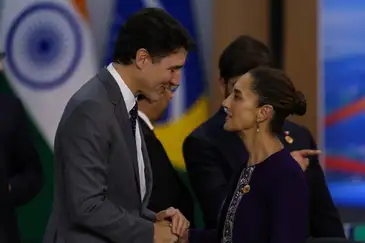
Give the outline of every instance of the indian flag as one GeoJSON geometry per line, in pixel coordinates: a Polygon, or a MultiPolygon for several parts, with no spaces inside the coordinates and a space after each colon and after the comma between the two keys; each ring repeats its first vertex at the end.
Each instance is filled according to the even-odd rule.
{"type": "Polygon", "coordinates": [[[97,60],[92,42],[93,38],[87,20],[87,12],[84,0],[50,0],[46,1],[32,0],[4,0],[2,8],[0,25],[1,37],[1,45],[0,50],[6,51],[7,55],[5,62],[5,74],[0,83],[0,92],[14,92],[22,101],[28,113],[34,132],[37,147],[41,154],[46,180],[46,184],[38,197],[31,203],[20,210],[20,223],[23,237],[25,242],[41,242],[45,226],[49,216],[53,192],[53,143],[56,129],[66,103],[75,91],[97,72],[97,60]]]}

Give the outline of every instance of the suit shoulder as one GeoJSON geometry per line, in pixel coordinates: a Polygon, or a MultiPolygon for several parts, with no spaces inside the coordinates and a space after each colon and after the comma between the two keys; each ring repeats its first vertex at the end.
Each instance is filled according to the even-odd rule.
{"type": "Polygon", "coordinates": [[[301,125],[289,120],[285,120],[283,128],[285,129],[283,130],[293,131],[294,133],[301,134],[311,135],[311,133],[308,128],[303,125],[301,125]]]}
{"type": "Polygon", "coordinates": [[[307,130],[309,129],[304,126],[289,120],[285,120],[284,125],[285,128],[288,128],[301,131],[309,131],[307,130]]]}
{"type": "Polygon", "coordinates": [[[0,94],[0,102],[1,106],[8,107],[10,107],[9,106],[13,108],[16,107],[22,107],[22,105],[21,101],[18,97],[8,94],[0,94]]]}
{"type": "Polygon", "coordinates": [[[23,105],[21,101],[18,97],[8,94],[0,94],[0,109],[4,115],[6,113],[9,120],[16,119],[23,119],[26,113],[25,112],[23,105]]]}
{"type": "Polygon", "coordinates": [[[196,128],[188,135],[188,137],[192,137],[198,139],[209,139],[207,140],[214,139],[221,131],[225,131],[223,130],[224,120],[224,116],[218,111],[217,113],[212,116],[211,117],[196,128]]]}
{"type": "Polygon", "coordinates": [[[81,115],[91,118],[95,123],[104,122],[108,123],[114,113],[114,108],[113,104],[109,102],[106,92],[102,90],[103,88],[96,79],[92,79],[83,86],[71,97],[66,106],[63,113],[61,120],[60,125],[62,124],[70,118],[81,115]]]}
{"type": "Polygon", "coordinates": [[[96,109],[98,108],[98,104],[107,104],[108,100],[108,96],[105,88],[101,82],[99,80],[97,75],[93,77],[78,89],[71,97],[67,103],[65,108],[65,112],[71,110],[72,110],[76,107],[78,107],[81,105],[86,106],[94,104],[96,109]]]}
{"type": "Polygon", "coordinates": [[[71,101],[78,100],[80,101],[93,99],[95,100],[102,99],[107,97],[107,93],[105,88],[102,83],[103,82],[100,82],[98,77],[99,76],[95,75],[77,90],[72,96],[70,100],[71,101]]]}

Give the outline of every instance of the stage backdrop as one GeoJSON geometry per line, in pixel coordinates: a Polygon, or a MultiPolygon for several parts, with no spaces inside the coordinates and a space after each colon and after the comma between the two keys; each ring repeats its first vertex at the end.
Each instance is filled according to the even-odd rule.
{"type": "MultiPolygon", "coordinates": [[[[318,131],[322,131],[322,145],[325,149],[325,161],[326,175],[332,196],[340,211],[344,221],[352,223],[364,222],[365,216],[365,132],[364,126],[365,122],[365,35],[365,1],[361,0],[346,1],[338,0],[324,0],[319,2],[319,26],[320,82],[319,103],[323,106],[319,108],[320,126],[318,131]]],[[[357,239],[364,240],[360,226],[353,233],[357,239]]]]}

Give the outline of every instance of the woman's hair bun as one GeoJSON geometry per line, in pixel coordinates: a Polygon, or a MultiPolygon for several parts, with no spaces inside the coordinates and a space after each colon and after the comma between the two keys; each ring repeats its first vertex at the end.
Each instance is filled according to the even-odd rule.
{"type": "Polygon", "coordinates": [[[304,94],[300,91],[296,91],[295,96],[295,102],[294,106],[293,111],[292,113],[296,115],[302,116],[306,113],[307,107],[307,103],[304,94]]]}

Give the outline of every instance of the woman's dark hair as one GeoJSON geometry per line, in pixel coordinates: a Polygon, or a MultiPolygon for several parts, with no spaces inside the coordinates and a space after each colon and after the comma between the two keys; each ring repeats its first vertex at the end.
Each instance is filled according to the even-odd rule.
{"type": "Polygon", "coordinates": [[[154,60],[158,61],[158,60],[171,54],[183,47],[187,52],[194,48],[194,43],[188,32],[180,23],[164,10],[159,8],[145,8],[140,11],[130,16],[121,27],[115,46],[113,57],[113,62],[119,62],[125,65],[131,64],[135,58],[136,52],[142,48],[146,49],[154,60]]]}
{"type": "Polygon", "coordinates": [[[271,125],[272,132],[279,134],[282,132],[283,123],[287,116],[293,114],[301,116],[305,114],[307,106],[306,100],[302,92],[296,90],[291,80],[282,70],[266,67],[259,67],[248,71],[253,78],[252,89],[259,97],[259,106],[270,105],[274,108],[274,113],[271,125]]]}

